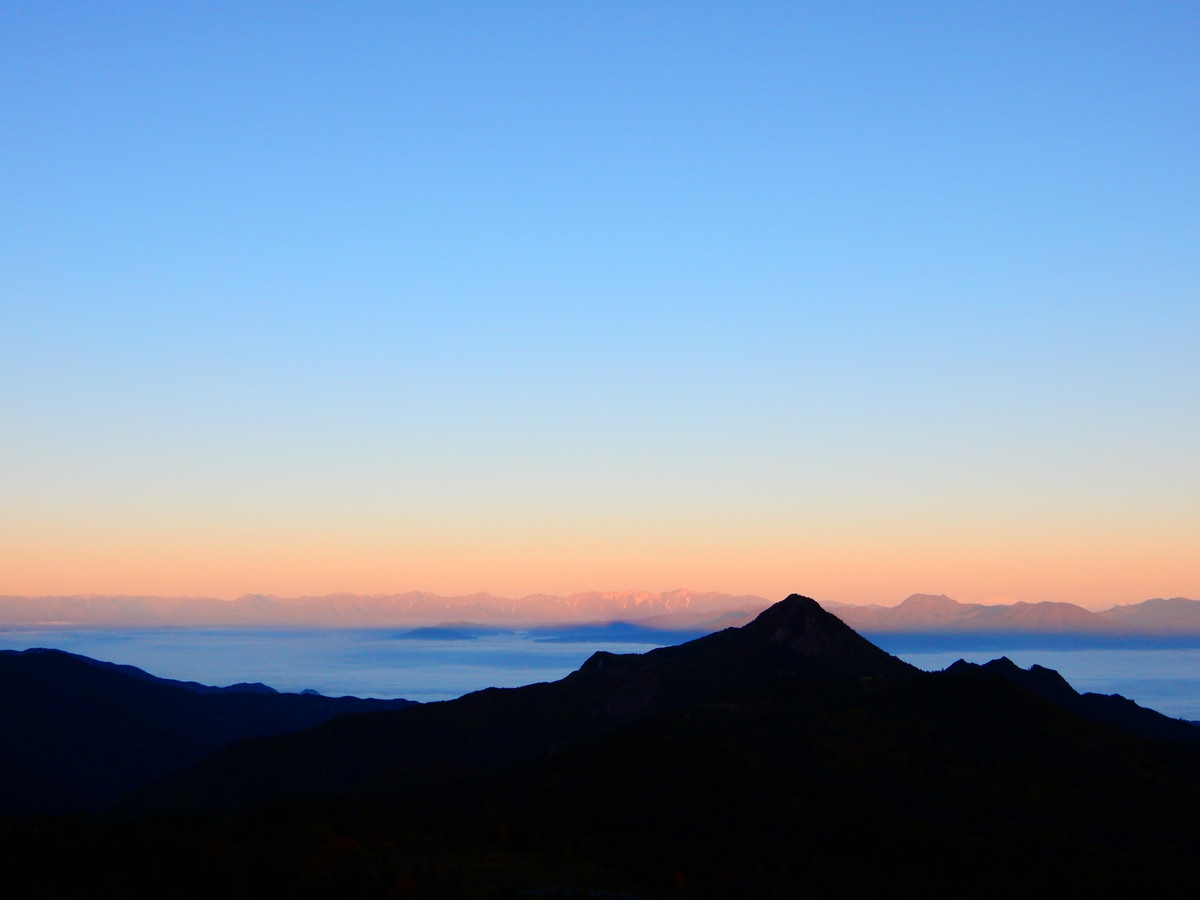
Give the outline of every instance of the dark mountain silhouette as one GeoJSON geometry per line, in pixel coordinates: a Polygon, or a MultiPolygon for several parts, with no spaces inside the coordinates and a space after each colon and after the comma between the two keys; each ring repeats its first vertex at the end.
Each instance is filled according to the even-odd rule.
{"type": "Polygon", "coordinates": [[[449,781],[533,759],[641,718],[740,696],[742,691],[786,675],[804,675],[815,689],[829,679],[900,679],[914,677],[919,671],[866,641],[810,599],[795,595],[767,610],[741,629],[728,629],[684,644],[631,655],[598,651],[575,672],[560,681],[511,689],[486,689],[452,701],[419,705],[400,714],[349,717],[292,737],[244,742],[139,795],[134,807],[207,808],[242,805],[287,796],[397,791],[449,781]]]}
{"type": "Polygon", "coordinates": [[[121,816],[95,825],[66,820],[7,830],[0,854],[8,885],[20,895],[87,897],[801,897],[1193,897],[1200,881],[1194,848],[1200,836],[1200,751],[1186,741],[1150,740],[1119,724],[1088,720],[1068,709],[1073,691],[1052,672],[988,664],[925,674],[882,652],[809,599],[792,595],[745,626],[639,655],[596,654],[572,675],[553,683],[478,692],[453,701],[343,717],[295,734],[246,739],[134,794],[121,816]]]}
{"type": "Polygon", "coordinates": [[[243,737],[303,730],[345,713],[402,708],[412,702],[281,694],[263,684],[240,684],[222,688],[158,678],[132,666],[112,664],[56,650],[36,649],[21,651],[0,651],[0,758],[5,762],[6,779],[0,798],[0,813],[70,811],[102,808],[137,787],[190,764],[243,737]]]}
{"type": "Polygon", "coordinates": [[[959,674],[966,670],[976,668],[997,674],[1033,692],[1054,705],[1086,719],[1111,725],[1152,739],[1178,741],[1200,745],[1200,729],[1190,722],[1169,717],[1119,695],[1105,695],[1088,692],[1080,694],[1056,671],[1036,664],[1027,669],[1022,669],[1005,656],[980,666],[960,660],[947,669],[951,674],[959,674]]]}

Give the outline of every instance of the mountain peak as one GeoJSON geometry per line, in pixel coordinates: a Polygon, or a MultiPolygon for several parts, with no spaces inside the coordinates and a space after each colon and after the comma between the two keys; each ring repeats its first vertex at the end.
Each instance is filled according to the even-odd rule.
{"type": "Polygon", "coordinates": [[[815,665],[831,671],[856,672],[860,675],[905,670],[909,667],[868,641],[813,599],[799,594],[793,594],[768,608],[746,626],[735,630],[739,643],[752,649],[756,646],[764,661],[768,657],[777,658],[777,662],[790,659],[809,667],[815,665]]]}
{"type": "Polygon", "coordinates": [[[814,599],[798,594],[791,595],[767,608],[744,628],[748,633],[767,634],[770,643],[778,645],[802,645],[806,639],[831,631],[837,632],[847,628],[839,619],[827,612],[814,599]]]}
{"type": "Polygon", "coordinates": [[[945,595],[936,595],[917,593],[906,598],[897,608],[931,610],[957,610],[962,604],[945,595]]]}

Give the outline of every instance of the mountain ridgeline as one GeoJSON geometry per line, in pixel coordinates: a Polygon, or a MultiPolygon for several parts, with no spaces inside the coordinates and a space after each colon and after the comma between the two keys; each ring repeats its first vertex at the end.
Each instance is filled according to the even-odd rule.
{"type": "Polygon", "coordinates": [[[53,649],[33,649],[22,651],[0,651],[0,760],[4,764],[5,782],[0,798],[0,814],[35,812],[73,812],[104,809],[133,790],[191,764],[242,738],[304,730],[345,713],[402,709],[412,701],[325,697],[317,694],[281,694],[262,684],[238,684],[222,688],[155,677],[135,667],[103,662],[53,649]]]}
{"type": "Polygon", "coordinates": [[[1050,669],[1020,669],[1006,660],[923,673],[879,649],[810,599],[793,594],[744,625],[642,654],[597,653],[559,682],[474,692],[456,700],[338,716],[305,730],[248,737],[129,791],[103,820],[10,823],[0,862],[13,889],[32,896],[238,897],[830,897],[1193,896],[1200,883],[1194,850],[1200,829],[1200,730],[1123,700],[1079,694],[1050,669]],[[69,845],[73,867],[56,864],[69,845]]]}
{"type": "Polygon", "coordinates": [[[896,606],[830,604],[830,609],[852,627],[867,633],[919,632],[926,633],[1026,633],[1089,635],[1200,635],[1200,601],[1183,598],[1156,598],[1133,604],[1116,606],[1100,612],[1093,612],[1071,603],[1046,601],[1036,603],[982,604],[961,603],[943,595],[914,594],[896,606]]]}
{"type": "Polygon", "coordinates": [[[510,689],[487,689],[448,702],[425,704],[402,716],[361,716],[335,721],[301,735],[238,745],[137,795],[133,808],[231,808],[286,796],[393,793],[495,771],[503,767],[540,758],[647,717],[742,700],[745,694],[782,678],[803,679],[805,691],[818,692],[828,683],[862,679],[908,679],[919,672],[869,643],[809,599],[795,597],[764,612],[744,628],[726,630],[681,645],[635,654],[594,653],[578,670],[560,681],[510,689]]]}
{"type": "MultiPolygon", "coordinates": [[[[591,591],[562,596],[539,594],[513,599],[482,593],[450,597],[420,591],[382,595],[337,594],[289,598],[252,594],[229,601],[215,599],[124,596],[0,596],[0,626],[225,627],[365,628],[440,625],[447,621],[506,626],[560,623],[635,622],[645,627],[691,632],[712,631],[749,622],[770,603],[762,597],[681,590],[661,592],[633,591],[591,591]]],[[[999,632],[1115,635],[1200,634],[1200,601],[1179,597],[1153,599],[1094,612],[1066,602],[963,604],[943,595],[914,594],[895,607],[828,603],[828,608],[851,626],[866,633],[913,632],[999,632]]]]}
{"type": "Polygon", "coordinates": [[[0,624],[17,625],[150,627],[155,626],[274,626],[363,628],[437,624],[450,619],[485,624],[524,624],[616,620],[637,621],[645,626],[690,630],[713,629],[743,622],[769,604],[762,597],[681,590],[663,592],[631,591],[587,591],[564,596],[537,594],[515,599],[480,593],[450,597],[419,591],[381,595],[334,594],[319,596],[283,597],[249,593],[230,601],[209,598],[136,596],[0,596],[0,624]]]}

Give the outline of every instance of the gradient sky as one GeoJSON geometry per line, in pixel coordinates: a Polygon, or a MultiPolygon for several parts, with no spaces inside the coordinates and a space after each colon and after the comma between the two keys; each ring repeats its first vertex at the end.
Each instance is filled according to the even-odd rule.
{"type": "Polygon", "coordinates": [[[4,3],[0,16],[0,593],[295,594],[407,591],[520,593],[680,588],[890,604],[917,590],[961,599],[1067,600],[1095,607],[1200,591],[1200,8],[1194,3],[1005,3],[75,3],[4,3]]]}

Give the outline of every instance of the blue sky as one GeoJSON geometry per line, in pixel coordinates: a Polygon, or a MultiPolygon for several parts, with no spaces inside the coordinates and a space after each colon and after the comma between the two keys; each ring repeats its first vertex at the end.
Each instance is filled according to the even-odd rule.
{"type": "Polygon", "coordinates": [[[958,597],[1127,602],[1158,594],[1197,594],[1200,286],[1200,12],[1193,4],[373,3],[27,3],[0,10],[4,102],[0,106],[0,359],[2,592],[313,593],[342,589],[522,592],[677,587],[891,602],[919,589],[958,597]]]}

